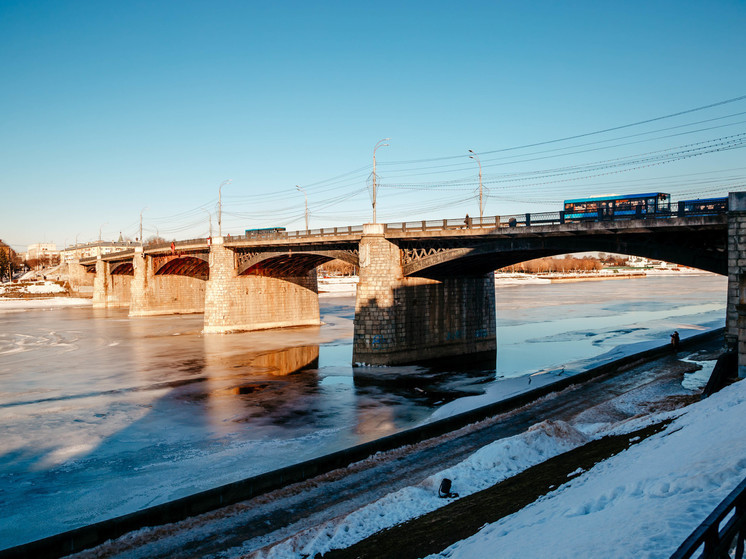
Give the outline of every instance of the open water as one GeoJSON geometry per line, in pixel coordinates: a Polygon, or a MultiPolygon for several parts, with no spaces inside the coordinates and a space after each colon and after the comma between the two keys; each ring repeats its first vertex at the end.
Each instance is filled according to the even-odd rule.
{"type": "Polygon", "coordinates": [[[0,312],[0,549],[119,515],[340,449],[524,390],[541,382],[668,341],[671,331],[678,330],[683,337],[725,325],[726,279],[717,276],[698,275],[576,283],[506,285],[497,287],[498,362],[454,368],[392,367],[379,371],[395,383],[375,383],[377,369],[365,368],[364,375],[355,375],[351,364],[354,297],[323,297],[321,301],[324,326],[226,335],[202,335],[202,315],[128,318],[125,311],[94,311],[90,307],[0,312]]]}

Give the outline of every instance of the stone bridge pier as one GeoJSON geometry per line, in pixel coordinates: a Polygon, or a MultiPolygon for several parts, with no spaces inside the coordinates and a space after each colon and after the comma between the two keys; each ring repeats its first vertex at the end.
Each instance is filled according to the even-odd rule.
{"type": "Polygon", "coordinates": [[[392,365],[447,357],[485,354],[494,355],[496,348],[495,294],[494,274],[470,276],[450,276],[437,279],[404,276],[399,246],[385,238],[383,225],[369,224],[364,226],[359,252],[360,269],[355,314],[353,360],[355,364],[392,365]]]}
{"type": "Polygon", "coordinates": [[[200,313],[204,311],[205,287],[208,272],[207,263],[197,257],[180,255],[155,257],[144,253],[142,247],[136,247],[132,263],[131,297],[129,316],[133,317],[169,314],[179,314],[200,313]]]}
{"type": "Polygon", "coordinates": [[[728,237],[728,287],[726,340],[729,346],[738,350],[738,376],[742,378],[746,377],[746,192],[735,192],[729,194],[728,237]]]}
{"type": "Polygon", "coordinates": [[[75,296],[91,298],[93,294],[94,281],[95,275],[89,272],[87,267],[82,265],[78,259],[68,262],[68,280],[71,290],[75,296]]]}
{"type": "Polygon", "coordinates": [[[112,263],[102,260],[99,254],[95,267],[96,272],[93,284],[93,308],[106,308],[129,307],[131,298],[132,276],[132,263],[112,263]]]}
{"type": "Polygon", "coordinates": [[[285,273],[264,268],[251,268],[239,271],[238,257],[235,251],[225,246],[222,237],[213,239],[209,256],[210,275],[206,288],[204,313],[204,333],[221,333],[233,331],[255,330],[295,326],[320,325],[317,276],[315,268],[303,272],[285,273]]]}

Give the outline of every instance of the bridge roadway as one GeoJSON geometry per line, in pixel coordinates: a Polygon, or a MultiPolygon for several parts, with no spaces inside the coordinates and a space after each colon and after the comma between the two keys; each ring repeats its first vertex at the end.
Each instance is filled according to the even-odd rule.
{"type": "MultiPolygon", "coordinates": [[[[544,421],[563,421],[573,425],[592,423],[616,423],[632,417],[683,404],[686,398],[669,398],[673,394],[682,394],[681,381],[684,373],[697,369],[695,364],[680,361],[672,354],[650,360],[641,359],[627,366],[611,365],[612,372],[492,417],[459,430],[391,451],[377,453],[375,457],[245,501],[175,523],[131,533],[87,551],[74,555],[69,559],[144,557],[153,559],[207,557],[221,555],[248,557],[261,550],[266,553],[272,546],[308,530],[317,530],[323,535],[325,523],[339,521],[346,516],[400,489],[420,484],[423,480],[460,462],[481,448],[496,441],[523,433],[532,426],[544,421]],[[660,394],[661,402],[650,401],[650,394],[660,394]],[[630,405],[639,400],[639,408],[630,405]]],[[[711,337],[689,351],[705,348],[716,353],[722,344],[711,337]]],[[[457,478],[453,490],[459,491],[457,478]]],[[[558,485],[567,480],[564,474],[558,485]]]]}
{"type": "Polygon", "coordinates": [[[246,236],[188,240],[105,255],[71,264],[71,277],[92,277],[84,271],[94,271],[94,307],[128,306],[130,316],[194,312],[204,312],[204,333],[212,333],[320,324],[316,267],[335,258],[358,266],[353,362],[363,364],[397,364],[465,355],[494,353],[496,346],[496,324],[494,306],[494,270],[534,258],[586,251],[620,253],[677,263],[728,276],[727,338],[732,345],[743,339],[741,373],[746,375],[746,193],[730,193],[728,212],[711,215],[674,214],[647,216],[640,218],[566,222],[561,212],[472,220],[442,220],[389,224],[372,224],[307,231],[279,232],[270,236],[246,236]]]}

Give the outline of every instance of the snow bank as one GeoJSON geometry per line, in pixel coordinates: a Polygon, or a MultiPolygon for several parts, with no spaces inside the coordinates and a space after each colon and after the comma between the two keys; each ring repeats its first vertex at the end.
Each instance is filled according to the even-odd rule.
{"type": "Polygon", "coordinates": [[[746,475],[746,430],[740,428],[746,411],[746,383],[739,382],[704,401],[692,405],[665,431],[600,464],[524,509],[482,529],[479,533],[430,558],[452,559],[494,556],[507,557],[634,557],[639,558],[668,557],[719,503],[746,475]]]}
{"type": "Polygon", "coordinates": [[[0,295],[12,293],[17,294],[54,294],[65,293],[66,289],[58,283],[44,280],[46,281],[23,282],[0,284],[0,295]]]}
{"type": "Polygon", "coordinates": [[[530,467],[581,445],[588,441],[587,437],[566,423],[545,421],[534,426],[524,433],[508,438],[499,440],[482,448],[464,461],[433,476],[427,478],[417,485],[404,488],[360,509],[341,519],[336,519],[303,532],[272,548],[265,554],[261,553],[255,556],[270,559],[301,558],[327,552],[332,549],[347,547],[379,531],[447,505],[450,500],[438,497],[438,489],[443,478],[456,480],[452,489],[462,497],[487,488],[530,467]]]}
{"type": "Polygon", "coordinates": [[[0,313],[7,312],[16,312],[25,310],[40,309],[49,309],[62,307],[79,306],[92,306],[92,299],[65,297],[57,297],[55,298],[14,299],[8,298],[0,298],[0,313]]]}
{"type": "Polygon", "coordinates": [[[359,279],[357,276],[350,276],[346,277],[338,277],[318,278],[318,288],[319,294],[335,294],[333,295],[347,294],[354,295],[356,292],[357,286],[359,279]]]}

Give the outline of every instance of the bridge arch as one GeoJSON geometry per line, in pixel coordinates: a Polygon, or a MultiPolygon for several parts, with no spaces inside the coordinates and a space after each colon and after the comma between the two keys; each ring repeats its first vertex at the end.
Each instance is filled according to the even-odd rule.
{"type": "Polygon", "coordinates": [[[335,259],[338,259],[356,266],[359,265],[357,252],[339,250],[327,251],[309,251],[305,250],[297,252],[261,252],[247,255],[239,259],[239,264],[237,270],[237,275],[260,275],[278,277],[297,277],[305,275],[320,265],[335,259]]]}
{"type": "Polygon", "coordinates": [[[154,258],[154,275],[172,275],[187,276],[207,281],[209,278],[209,258],[205,255],[198,254],[194,255],[189,255],[162,257],[154,258]]]}
{"type": "Polygon", "coordinates": [[[112,263],[110,270],[110,275],[134,275],[134,268],[133,264],[130,260],[129,262],[122,262],[112,263]]]}
{"type": "Polygon", "coordinates": [[[692,231],[658,232],[654,235],[637,234],[633,235],[605,235],[508,238],[476,243],[471,246],[416,248],[403,251],[403,272],[405,276],[426,277],[435,279],[457,275],[482,275],[501,268],[538,258],[591,251],[623,254],[670,262],[727,276],[727,235],[721,230],[692,230],[692,231]]]}

